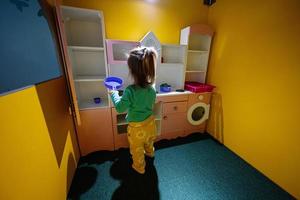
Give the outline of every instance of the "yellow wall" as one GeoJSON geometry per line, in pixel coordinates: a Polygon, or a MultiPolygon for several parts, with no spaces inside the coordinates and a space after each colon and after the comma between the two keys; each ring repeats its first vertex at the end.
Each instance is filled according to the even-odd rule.
{"type": "MultiPolygon", "coordinates": [[[[209,72],[209,81],[217,86],[223,98],[224,120],[224,139],[227,146],[288,191],[300,199],[299,184],[300,154],[299,136],[296,123],[299,121],[300,111],[297,105],[300,101],[299,88],[299,60],[297,56],[300,51],[300,29],[298,20],[300,17],[298,0],[258,1],[231,1],[219,0],[209,9],[202,5],[202,1],[196,0],[160,0],[153,4],[140,0],[65,0],[63,4],[103,10],[105,18],[107,38],[130,40],[138,40],[148,31],[152,29],[162,43],[178,43],[180,29],[192,23],[205,22],[209,16],[209,22],[216,29],[217,33],[215,38],[209,72]]],[[[67,98],[63,79],[58,79],[12,94],[0,97],[0,152],[1,159],[0,176],[4,181],[0,182],[0,199],[65,199],[68,185],[73,174],[79,155],[71,120],[68,114],[67,98]]]]}
{"type": "Polygon", "coordinates": [[[135,41],[139,40],[149,31],[153,31],[160,41],[161,42],[167,44],[179,44],[180,30],[184,27],[194,23],[205,22],[207,21],[207,16],[208,8],[202,4],[202,1],[196,0],[127,0],[88,0],[90,1],[82,0],[65,0],[62,2],[66,5],[88,8],[102,10],[104,14],[106,30],[106,37],[110,39],[114,39],[131,40],[135,41]]]}
{"type": "Polygon", "coordinates": [[[209,70],[209,82],[218,86],[218,91],[222,95],[224,116],[224,137],[225,145],[235,152],[263,173],[296,197],[300,199],[300,137],[299,124],[300,108],[299,104],[300,100],[300,62],[299,58],[300,46],[300,4],[300,0],[231,1],[219,0],[209,9],[208,21],[216,30],[209,70]]]}
{"type": "Polygon", "coordinates": [[[180,29],[188,25],[199,22],[209,22],[216,30],[208,76],[209,81],[217,86],[223,98],[224,122],[224,139],[227,146],[282,187],[300,199],[299,184],[295,181],[300,180],[300,157],[299,132],[296,124],[299,120],[300,112],[297,104],[300,100],[299,89],[300,76],[298,55],[300,51],[299,4],[299,0],[257,1],[231,1],[219,0],[209,9],[198,0],[157,0],[155,4],[145,0],[91,0],[87,1],[81,0],[64,0],[63,4],[73,6],[103,10],[105,19],[107,39],[138,40],[151,29],[162,43],[178,43],[180,29]]]}
{"type": "Polygon", "coordinates": [[[79,156],[78,148],[75,136],[71,117],[68,112],[68,100],[64,78],[60,78],[14,93],[0,97],[0,155],[1,159],[0,170],[0,199],[6,200],[29,199],[46,199],[53,200],[66,199],[67,191],[74,173],[79,156]]]}

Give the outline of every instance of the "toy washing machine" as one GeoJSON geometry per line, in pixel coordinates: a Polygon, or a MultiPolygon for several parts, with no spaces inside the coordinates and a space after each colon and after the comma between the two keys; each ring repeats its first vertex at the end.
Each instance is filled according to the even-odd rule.
{"type": "Polygon", "coordinates": [[[188,100],[187,114],[185,132],[186,135],[196,132],[205,132],[206,127],[206,123],[209,116],[210,106],[211,93],[210,92],[206,92],[204,93],[194,93],[189,95],[188,100]]]}

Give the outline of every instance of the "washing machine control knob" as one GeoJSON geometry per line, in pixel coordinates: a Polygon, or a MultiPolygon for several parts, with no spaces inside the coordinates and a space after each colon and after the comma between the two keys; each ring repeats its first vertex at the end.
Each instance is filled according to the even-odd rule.
{"type": "Polygon", "coordinates": [[[204,96],[203,95],[199,95],[198,98],[199,100],[203,100],[204,96]]]}

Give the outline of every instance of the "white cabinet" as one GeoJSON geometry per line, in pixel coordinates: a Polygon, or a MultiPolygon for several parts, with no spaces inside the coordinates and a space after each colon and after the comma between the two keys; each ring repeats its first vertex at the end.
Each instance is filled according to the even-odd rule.
{"type": "Polygon", "coordinates": [[[205,83],[209,57],[211,44],[214,32],[209,26],[202,24],[196,24],[185,28],[181,30],[180,44],[188,45],[187,58],[186,76],[185,77],[186,81],[195,81],[205,83]]]}
{"type": "Polygon", "coordinates": [[[57,25],[58,27],[61,51],[63,56],[62,58],[65,70],[65,73],[70,92],[74,117],[77,119],[77,133],[82,156],[95,151],[104,150],[113,150],[114,146],[112,124],[110,102],[109,104],[107,90],[104,86],[103,81],[108,74],[105,41],[104,19],[101,11],[86,9],[64,6],[59,6],[57,3],[56,8],[57,25]],[[94,100],[94,98],[100,98],[100,103],[94,100]]]}
{"type": "Polygon", "coordinates": [[[61,6],[61,10],[63,19],[67,42],[68,50],[68,55],[71,63],[72,73],[79,110],[98,108],[103,107],[109,107],[109,104],[107,90],[103,85],[104,78],[108,75],[105,46],[105,42],[104,21],[102,13],[99,11],[65,6],[61,6]],[[95,103],[93,98],[100,98],[100,103],[95,103]]]}

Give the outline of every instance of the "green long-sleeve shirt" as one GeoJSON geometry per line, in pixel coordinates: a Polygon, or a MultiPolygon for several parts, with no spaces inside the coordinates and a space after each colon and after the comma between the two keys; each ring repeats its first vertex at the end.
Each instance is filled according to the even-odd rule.
{"type": "Polygon", "coordinates": [[[122,97],[120,97],[117,91],[112,92],[111,94],[111,98],[117,112],[121,113],[124,112],[128,111],[127,112],[126,120],[129,122],[139,122],[143,121],[153,114],[153,107],[155,102],[156,94],[156,93],[153,87],[151,86],[144,88],[134,85],[129,85],[124,91],[122,97]]]}

